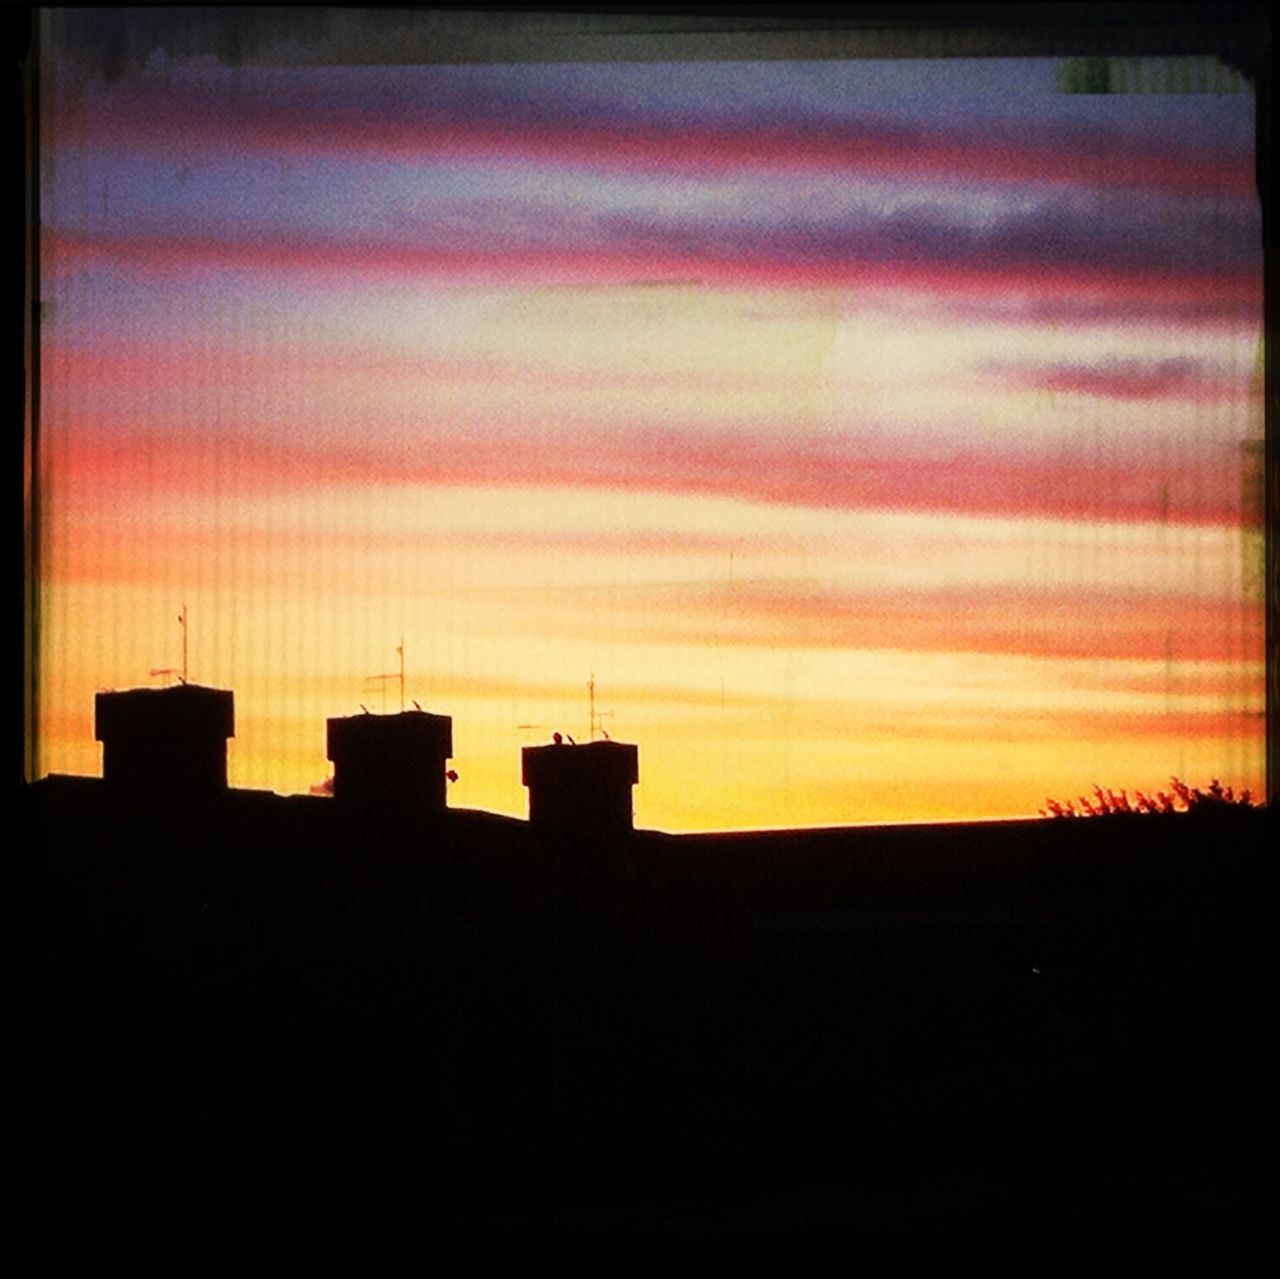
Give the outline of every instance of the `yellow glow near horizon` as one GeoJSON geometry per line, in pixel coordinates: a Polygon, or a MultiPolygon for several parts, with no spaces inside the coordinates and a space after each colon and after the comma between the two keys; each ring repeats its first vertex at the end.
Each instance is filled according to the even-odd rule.
{"type": "MultiPolygon", "coordinates": [[[[263,585],[192,591],[192,678],[236,690],[238,731],[229,756],[233,784],[302,792],[325,778],[324,718],[383,706],[383,692],[364,677],[393,670],[401,624],[407,637],[408,695],[455,720],[455,805],[522,814],[526,800],[519,783],[519,746],[558,730],[587,734],[585,675],[594,671],[611,732],[641,744],[641,784],[635,795],[638,822],[673,830],[835,824],[1034,812],[1047,794],[1075,794],[1097,781],[1133,787],[1163,785],[1172,771],[1196,777],[1232,761],[1234,784],[1258,786],[1262,767],[1261,739],[1247,726],[1261,704],[1262,668],[1258,661],[1095,660],[973,653],[687,642],[677,625],[637,639],[630,609],[583,606],[577,592],[563,585],[517,591],[505,572],[495,589],[390,597],[376,579],[365,593],[337,594],[321,579],[280,595],[263,585]],[[416,642],[429,618],[436,629],[416,642]]],[[[92,694],[97,687],[143,684],[149,666],[175,664],[177,637],[169,595],[178,598],[180,583],[96,584],[73,582],[47,588],[46,606],[58,637],[41,672],[44,701],[41,771],[97,772],[97,748],[92,742],[92,694]],[[91,627],[100,644],[91,650],[74,641],[91,627]]],[[[398,691],[389,686],[386,707],[395,710],[398,691]]]]}

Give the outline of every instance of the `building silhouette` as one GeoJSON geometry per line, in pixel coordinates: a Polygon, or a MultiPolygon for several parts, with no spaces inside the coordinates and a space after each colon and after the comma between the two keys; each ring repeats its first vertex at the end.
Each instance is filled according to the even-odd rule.
{"type": "Polygon", "coordinates": [[[141,689],[97,693],[95,704],[95,738],[103,744],[103,779],[114,790],[132,790],[149,795],[157,802],[194,796],[207,798],[227,791],[227,741],[234,736],[234,697],[230,691],[183,683],[165,689],[141,689]]]}
{"type": "Polygon", "coordinates": [[[419,711],[328,719],[334,795],[281,796],[227,786],[227,744],[235,729],[232,692],[189,685],[98,694],[95,733],[103,746],[103,778],[47,777],[23,790],[43,882],[48,1105],[45,1173],[51,1203],[94,1206],[106,1221],[159,1212],[202,1229],[256,1212],[359,1213],[460,1230],[510,1229],[514,1215],[553,1236],[621,1201],[626,1220],[654,1226],[652,1204],[752,1195],[852,1235],[891,1201],[907,1227],[928,1231],[953,1199],[959,1228],[979,1214],[1003,1234],[1123,1223],[1134,1199],[1093,1189],[1091,1168],[1147,1194],[1143,1227],[1184,1227],[1199,1212],[1214,1239],[1260,1219],[1266,935],[1262,810],[1233,809],[1210,815],[672,835],[633,828],[638,747],[612,741],[527,747],[521,755],[529,821],[448,807],[446,767],[453,753],[451,717],[419,711]],[[1092,1188],[1087,1200],[1062,1198],[1073,1177],[1092,1188]]]}
{"type": "Polygon", "coordinates": [[[414,710],[388,715],[367,714],[327,719],[327,758],[334,764],[333,797],[341,804],[356,807],[385,809],[405,818],[415,816],[425,821],[437,818],[446,810],[446,764],[452,754],[452,719],[448,716],[414,710]]]}
{"type": "Polygon", "coordinates": [[[578,834],[591,832],[607,835],[621,835],[633,830],[632,787],[639,782],[637,746],[608,740],[599,740],[579,745],[557,741],[550,745],[526,747],[522,749],[522,782],[529,792],[529,820],[537,829],[578,834]]]}

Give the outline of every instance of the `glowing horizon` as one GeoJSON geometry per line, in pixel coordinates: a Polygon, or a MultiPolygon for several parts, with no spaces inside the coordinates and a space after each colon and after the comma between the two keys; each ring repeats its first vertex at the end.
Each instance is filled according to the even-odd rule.
{"type": "MultiPolygon", "coordinates": [[[[1051,59],[931,64],[827,62],[234,67],[160,52],[109,79],[54,37],[42,70],[41,672],[37,772],[99,772],[92,693],[176,664],[179,608],[190,605],[191,680],[236,692],[231,784],[303,793],[325,778],[324,719],[382,705],[366,677],[392,671],[404,636],[408,697],[454,720],[454,806],[524,814],[518,748],[558,730],[585,736],[590,674],[611,735],[640,745],[636,824],[672,830],[746,829],[1033,815],[1045,802],[1102,786],[1158,789],[1173,775],[1263,790],[1261,239],[1250,95],[1063,95],[1051,59]]],[[[80,19],[68,10],[49,29],[66,37],[80,19]]]]}

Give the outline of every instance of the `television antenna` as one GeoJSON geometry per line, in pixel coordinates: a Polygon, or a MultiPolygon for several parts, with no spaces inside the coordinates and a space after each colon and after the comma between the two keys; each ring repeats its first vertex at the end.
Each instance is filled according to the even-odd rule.
{"type": "Polygon", "coordinates": [[[176,676],[180,684],[184,685],[188,684],[188,610],[187,605],[184,601],[181,612],[177,618],[178,623],[182,629],[182,661],[181,668],[151,668],[148,673],[152,677],[167,677],[176,676]]]}
{"type": "Polygon", "coordinates": [[[604,718],[613,718],[613,711],[596,711],[595,706],[595,684],[594,673],[592,673],[587,685],[589,696],[589,741],[595,741],[598,732],[605,740],[610,740],[609,735],[601,722],[604,718]]]}
{"type": "Polygon", "coordinates": [[[402,636],[396,649],[399,659],[399,668],[397,672],[372,675],[366,677],[365,681],[366,685],[375,682],[380,682],[382,694],[382,712],[386,713],[386,683],[390,680],[399,680],[399,712],[404,713],[405,691],[404,640],[402,636]]]}

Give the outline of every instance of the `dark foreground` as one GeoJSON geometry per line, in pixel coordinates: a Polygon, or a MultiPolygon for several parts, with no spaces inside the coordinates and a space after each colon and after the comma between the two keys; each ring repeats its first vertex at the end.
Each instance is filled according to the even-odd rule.
{"type": "Polygon", "coordinates": [[[27,791],[43,879],[45,1101],[42,1200],[58,1218],[163,1221],[182,1228],[404,1223],[442,1237],[900,1238],[1109,1239],[1216,1242],[1221,1257],[1263,1237],[1265,920],[1262,811],[744,836],[553,840],[505,819],[455,812],[427,830],[342,811],[335,801],[240,794],[168,811],[111,796],[99,783],[54,778],[27,791]]]}

